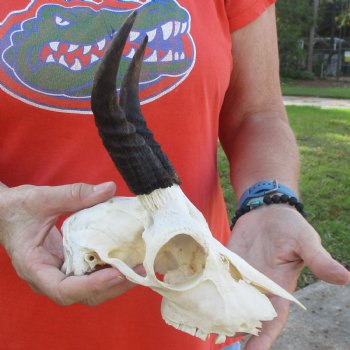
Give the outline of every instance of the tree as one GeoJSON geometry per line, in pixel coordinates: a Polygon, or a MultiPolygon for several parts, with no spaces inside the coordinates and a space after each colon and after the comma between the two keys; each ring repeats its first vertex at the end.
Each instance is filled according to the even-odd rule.
{"type": "Polygon", "coordinates": [[[311,73],[315,72],[315,62],[318,62],[318,68],[325,66],[331,66],[335,54],[338,58],[338,65],[337,69],[338,75],[342,67],[342,55],[341,46],[343,42],[350,34],[350,0],[302,0],[296,1],[284,0],[280,0],[276,3],[277,13],[277,22],[279,38],[280,61],[281,65],[281,73],[288,76],[299,75],[306,69],[311,73]]]}
{"type": "Polygon", "coordinates": [[[313,54],[314,42],[316,31],[318,20],[318,18],[319,0],[313,0],[313,20],[310,29],[309,34],[308,55],[307,65],[307,69],[309,72],[313,72],[313,54]]]}
{"type": "Polygon", "coordinates": [[[276,2],[277,16],[277,24],[279,40],[280,66],[282,75],[289,75],[301,69],[305,60],[304,42],[303,38],[308,37],[309,29],[312,23],[312,5],[310,4],[310,0],[300,0],[296,1],[284,0],[280,0],[276,2]]]}
{"type": "MultiPolygon", "coordinates": [[[[350,0],[339,0],[338,8],[338,12],[336,16],[336,21],[339,27],[340,28],[346,31],[348,31],[350,27],[350,0]]],[[[338,2],[334,0],[335,4],[336,3],[338,2]]]]}

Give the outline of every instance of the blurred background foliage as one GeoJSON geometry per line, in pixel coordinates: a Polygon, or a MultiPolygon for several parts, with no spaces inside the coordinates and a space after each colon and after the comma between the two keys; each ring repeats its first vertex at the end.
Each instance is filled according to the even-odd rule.
{"type": "Polygon", "coordinates": [[[277,23],[279,39],[280,61],[281,75],[284,77],[298,79],[313,79],[317,77],[323,78],[332,77],[338,78],[343,77],[350,77],[350,0],[300,0],[296,1],[282,0],[278,0],[276,4],[277,14],[277,23]]]}

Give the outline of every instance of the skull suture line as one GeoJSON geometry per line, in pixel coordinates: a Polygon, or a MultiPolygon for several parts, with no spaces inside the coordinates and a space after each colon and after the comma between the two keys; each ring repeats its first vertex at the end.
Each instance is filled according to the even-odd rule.
{"type": "Polygon", "coordinates": [[[128,18],[112,42],[100,64],[94,83],[92,94],[92,108],[100,135],[105,146],[129,187],[137,197],[116,197],[109,201],[79,212],[67,219],[63,225],[65,263],[62,269],[68,274],[80,275],[93,271],[100,265],[108,264],[117,268],[131,281],[150,288],[163,296],[161,311],[165,322],[183,331],[203,339],[212,333],[217,334],[217,342],[224,342],[227,336],[233,336],[238,332],[257,334],[262,321],[273,319],[277,314],[264,292],[269,292],[300,304],[293,296],[253,268],[241,258],[225,247],[213,237],[203,216],[182,192],[179,179],[169,161],[154,138],[152,132],[148,129],[141,113],[138,95],[138,83],[143,55],[147,42],[147,36],[132,59],[121,86],[119,102],[115,100],[116,78],[122,51],[136,17],[135,11],[128,18]],[[147,276],[139,276],[132,268],[143,263],[147,276]],[[164,276],[162,281],[157,277],[156,273],[164,276]]]}

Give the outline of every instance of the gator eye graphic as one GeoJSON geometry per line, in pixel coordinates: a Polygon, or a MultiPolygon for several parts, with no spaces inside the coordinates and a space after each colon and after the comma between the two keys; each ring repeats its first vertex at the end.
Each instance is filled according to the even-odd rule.
{"type": "Polygon", "coordinates": [[[171,91],[187,78],[195,62],[196,50],[190,33],[191,19],[187,10],[180,6],[176,0],[121,1],[107,0],[100,2],[81,1],[67,2],[62,0],[50,2],[44,0],[32,1],[32,6],[7,16],[8,20],[0,24],[0,88],[25,102],[47,109],[78,113],[90,113],[90,96],[93,78],[100,60],[114,35],[126,18],[137,6],[138,16],[125,48],[120,66],[120,77],[124,72],[146,34],[150,40],[144,58],[140,80],[140,93],[141,103],[148,103],[171,91]]]}
{"type": "Polygon", "coordinates": [[[67,26],[71,23],[69,21],[65,20],[61,17],[60,16],[56,16],[55,19],[55,23],[59,26],[67,26]]]}

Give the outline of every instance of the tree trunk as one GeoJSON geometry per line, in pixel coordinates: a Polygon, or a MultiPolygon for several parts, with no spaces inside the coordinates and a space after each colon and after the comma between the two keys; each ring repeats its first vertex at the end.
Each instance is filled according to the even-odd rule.
{"type": "Polygon", "coordinates": [[[309,34],[309,44],[308,53],[307,70],[310,72],[314,71],[313,70],[313,55],[314,39],[315,37],[317,24],[318,16],[319,0],[313,0],[313,21],[309,34]]]}

